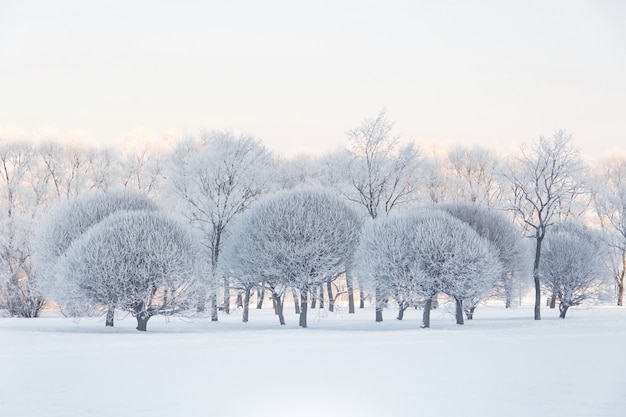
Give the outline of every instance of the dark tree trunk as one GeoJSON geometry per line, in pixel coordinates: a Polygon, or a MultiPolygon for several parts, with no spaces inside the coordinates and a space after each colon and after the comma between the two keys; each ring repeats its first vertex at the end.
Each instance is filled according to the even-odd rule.
{"type": "Polygon", "coordinates": [[[404,302],[402,303],[400,303],[399,308],[397,319],[398,320],[403,320],[403,316],[405,311],[408,307],[409,306],[408,303],[404,302]]]}
{"type": "Polygon", "coordinates": [[[115,308],[113,307],[109,307],[107,310],[105,327],[114,327],[114,318],[115,308]]]}
{"type": "Polygon", "coordinates": [[[348,296],[348,313],[350,314],[354,314],[355,312],[354,291],[354,286],[353,279],[350,273],[351,272],[346,272],[346,281],[348,296]]]}
{"type": "Polygon", "coordinates": [[[285,325],[285,321],[283,311],[283,304],[281,298],[278,294],[274,292],[272,295],[273,303],[274,301],[275,313],[278,315],[279,321],[281,325],[285,325]]]}
{"type": "Polygon", "coordinates": [[[562,319],[564,319],[568,310],[569,306],[564,304],[565,303],[560,303],[559,308],[560,313],[559,316],[562,319]]]}
{"type": "Polygon", "coordinates": [[[556,299],[557,297],[555,293],[553,293],[550,299],[549,309],[555,309],[556,305],[556,299]]]}
{"type": "Polygon", "coordinates": [[[265,289],[262,287],[258,287],[256,291],[257,301],[256,309],[262,309],[263,304],[265,296],[265,289]]]}
{"type": "Polygon", "coordinates": [[[243,306],[243,295],[241,291],[239,291],[237,292],[236,301],[236,307],[238,308],[242,308],[243,306]]]}
{"type": "Polygon", "coordinates": [[[327,280],[328,305],[328,311],[330,312],[334,312],[335,302],[333,295],[332,286],[332,282],[327,280]]]}
{"type": "Polygon", "coordinates": [[[320,309],[324,309],[324,291],[323,284],[320,284],[318,288],[319,292],[319,307],[320,309]]]}
{"type": "Polygon", "coordinates": [[[292,288],[292,296],[294,304],[295,312],[296,316],[300,314],[300,307],[299,298],[296,290],[294,289],[296,288],[292,288]]]}
{"type": "Polygon", "coordinates": [[[511,299],[507,294],[505,301],[505,307],[506,309],[511,308],[511,299]]]}
{"type": "Polygon", "coordinates": [[[462,299],[455,297],[455,305],[456,307],[455,312],[456,320],[456,324],[461,325],[465,324],[464,323],[463,314],[463,304],[462,299]]]}
{"type": "Polygon", "coordinates": [[[536,238],[536,243],[533,272],[533,277],[535,289],[535,295],[534,320],[541,320],[541,315],[540,311],[541,305],[541,289],[539,273],[539,268],[543,236],[537,235],[536,238]]]}
{"type": "Polygon", "coordinates": [[[299,326],[305,328],[307,327],[307,322],[308,296],[308,292],[305,288],[301,292],[301,311],[299,319],[299,326]]]}
{"type": "Polygon", "coordinates": [[[246,288],[245,291],[243,299],[243,317],[242,321],[245,323],[249,322],[248,321],[250,300],[251,288],[246,288]]]}
{"type": "Polygon", "coordinates": [[[375,297],[376,295],[375,308],[375,321],[378,322],[382,322],[383,320],[383,312],[384,302],[382,298],[382,295],[378,287],[375,292],[376,292],[375,297]]]}
{"type": "Polygon", "coordinates": [[[146,331],[147,329],[147,323],[151,316],[148,314],[144,312],[137,314],[136,318],[137,320],[137,328],[135,328],[139,331],[146,331]]]}
{"type": "Polygon", "coordinates": [[[431,296],[426,299],[424,306],[422,324],[421,328],[429,328],[430,326],[430,317],[431,307],[433,303],[433,297],[435,296],[431,296]]]}
{"type": "Polygon", "coordinates": [[[361,289],[360,292],[359,297],[360,295],[359,307],[360,309],[364,309],[365,305],[365,294],[361,289]]]}
{"type": "Polygon", "coordinates": [[[473,315],[476,307],[474,306],[471,307],[466,309],[465,308],[465,312],[467,320],[473,320],[473,315]]]}

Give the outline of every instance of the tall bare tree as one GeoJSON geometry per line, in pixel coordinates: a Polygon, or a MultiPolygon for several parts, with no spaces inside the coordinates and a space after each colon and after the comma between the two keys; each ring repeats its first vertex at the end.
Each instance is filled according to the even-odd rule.
{"type": "Polygon", "coordinates": [[[527,233],[527,237],[534,239],[535,245],[533,267],[533,275],[535,290],[535,298],[534,317],[536,321],[541,319],[540,307],[541,305],[540,262],[543,240],[551,225],[558,220],[566,219],[574,210],[576,201],[585,191],[581,178],[583,167],[578,150],[573,147],[571,135],[562,130],[557,130],[550,138],[542,137],[530,146],[523,145],[519,156],[508,165],[505,175],[510,187],[510,208],[527,233]]]}
{"type": "MultiPolygon", "coordinates": [[[[199,139],[189,138],[179,143],[170,156],[166,171],[166,175],[170,189],[182,205],[181,209],[191,224],[200,229],[204,237],[204,243],[209,253],[209,261],[214,284],[217,278],[215,274],[228,226],[234,217],[248,208],[268,187],[268,174],[275,159],[268,149],[257,139],[249,135],[235,136],[230,131],[204,132],[199,139]]],[[[229,313],[230,295],[228,277],[224,281],[224,294],[223,307],[225,312],[229,313]]],[[[216,286],[211,293],[212,320],[217,321],[217,303],[216,286]]],[[[202,299],[198,306],[200,310],[204,310],[204,302],[202,299]]]]}

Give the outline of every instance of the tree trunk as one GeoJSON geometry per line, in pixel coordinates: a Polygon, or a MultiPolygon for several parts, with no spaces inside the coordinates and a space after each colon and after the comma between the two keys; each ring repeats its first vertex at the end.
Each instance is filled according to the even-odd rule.
{"type": "Polygon", "coordinates": [[[283,311],[283,304],[280,296],[275,292],[272,293],[272,298],[274,305],[276,315],[278,315],[279,321],[281,325],[285,325],[285,321],[283,311]]]}
{"type": "Polygon", "coordinates": [[[218,321],[218,312],[217,299],[217,295],[215,291],[213,291],[211,295],[211,321],[214,321],[212,322],[218,321]]]}
{"type": "Polygon", "coordinates": [[[300,310],[299,298],[296,290],[294,289],[296,288],[292,288],[292,296],[294,304],[295,310],[295,314],[298,315],[299,315],[301,311],[300,310]]]}
{"type": "Polygon", "coordinates": [[[402,302],[404,303],[400,303],[399,308],[397,319],[398,320],[403,320],[403,316],[405,311],[408,307],[408,303],[402,302]]]}
{"type": "Polygon", "coordinates": [[[249,322],[248,321],[249,311],[250,298],[251,288],[246,288],[245,291],[243,299],[243,317],[242,321],[245,323],[249,322]]]}
{"type": "Polygon", "coordinates": [[[541,320],[541,315],[540,311],[541,305],[541,290],[539,274],[539,265],[541,253],[541,249],[543,237],[541,236],[536,236],[536,247],[534,261],[533,273],[533,277],[535,289],[535,296],[534,319],[537,320],[541,320]]]}
{"type": "Polygon", "coordinates": [[[617,275],[618,295],[617,306],[623,306],[624,288],[625,279],[626,271],[626,249],[622,253],[622,268],[621,273],[617,275]]]}
{"type": "Polygon", "coordinates": [[[257,287],[256,293],[257,297],[257,302],[256,309],[262,309],[263,304],[265,295],[265,288],[261,287],[257,287]]]}
{"type": "Polygon", "coordinates": [[[317,292],[315,288],[311,291],[311,303],[310,307],[311,309],[315,309],[317,305],[317,292]]]}
{"type": "Polygon", "coordinates": [[[301,311],[299,319],[299,326],[305,328],[307,327],[307,317],[308,301],[307,296],[308,298],[308,290],[304,289],[302,290],[301,291],[301,311]]]}
{"type": "Polygon", "coordinates": [[[230,314],[230,284],[228,276],[223,278],[224,282],[224,287],[223,306],[223,310],[226,314],[230,314]]]}
{"type": "Polygon", "coordinates": [[[455,301],[456,308],[455,311],[456,320],[456,324],[461,325],[465,324],[464,323],[463,312],[463,300],[457,297],[454,297],[455,301]]]}
{"type": "Polygon", "coordinates": [[[365,294],[361,289],[360,291],[360,298],[359,307],[360,309],[364,309],[365,305],[365,294]]]}
{"type": "Polygon", "coordinates": [[[328,304],[328,311],[330,312],[334,312],[335,302],[333,295],[332,287],[332,283],[329,279],[329,281],[327,281],[328,304]]]}
{"type": "Polygon", "coordinates": [[[147,323],[151,316],[145,312],[140,312],[142,313],[137,314],[136,318],[137,320],[137,328],[135,328],[139,331],[146,331],[147,329],[147,323]]]}
{"type": "Polygon", "coordinates": [[[320,284],[318,288],[319,292],[319,307],[320,309],[324,309],[324,291],[323,284],[320,284]]]}
{"type": "Polygon", "coordinates": [[[549,309],[554,309],[556,306],[556,299],[557,297],[555,293],[553,293],[550,299],[549,309]]]}
{"type": "Polygon", "coordinates": [[[426,299],[424,306],[422,324],[421,328],[429,328],[430,326],[430,313],[433,300],[433,296],[431,296],[426,299]]]}
{"type": "Polygon", "coordinates": [[[238,308],[242,308],[243,306],[243,295],[241,291],[239,291],[237,292],[236,301],[236,307],[238,308]]]}
{"type": "Polygon", "coordinates": [[[348,313],[350,314],[354,314],[355,312],[354,291],[354,286],[353,279],[350,273],[351,272],[346,272],[346,281],[348,296],[348,313]]]}
{"type": "Polygon", "coordinates": [[[560,303],[559,308],[560,313],[559,316],[562,319],[564,319],[568,310],[569,306],[563,303],[560,303]]]}
{"type": "Polygon", "coordinates": [[[376,295],[375,310],[375,321],[378,322],[382,322],[383,320],[383,309],[384,303],[382,299],[382,295],[379,289],[380,288],[376,288],[376,292],[375,297],[376,295]]]}
{"type": "Polygon", "coordinates": [[[111,306],[107,309],[105,328],[106,327],[114,327],[114,318],[115,308],[111,306]]]}
{"type": "Polygon", "coordinates": [[[472,307],[465,309],[465,312],[467,320],[473,320],[473,314],[475,310],[475,308],[477,307],[473,306],[472,307]]]}

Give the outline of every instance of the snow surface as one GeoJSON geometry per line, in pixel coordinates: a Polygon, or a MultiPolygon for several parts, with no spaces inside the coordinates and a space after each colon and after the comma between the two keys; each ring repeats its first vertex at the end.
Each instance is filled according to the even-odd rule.
{"type": "Polygon", "coordinates": [[[569,310],[566,320],[557,319],[558,310],[543,309],[543,321],[533,321],[531,308],[506,309],[494,306],[480,307],[474,320],[458,327],[445,307],[433,311],[432,329],[419,329],[421,311],[408,310],[402,323],[394,319],[393,311],[385,311],[385,322],[375,323],[370,308],[349,316],[343,308],[338,313],[311,311],[309,329],[299,329],[293,310],[286,310],[287,326],[281,327],[270,309],[251,310],[250,323],[242,324],[240,310],[213,323],[205,319],[184,320],[155,317],[149,321],[147,334],[135,331],[136,320],[129,316],[116,322],[116,328],[104,328],[104,318],[76,321],[48,313],[41,319],[0,318],[0,416],[18,417],[25,416],[246,416],[384,416],[393,415],[420,416],[574,416],[597,417],[626,415],[626,358],[626,308],[602,307],[569,310]]]}

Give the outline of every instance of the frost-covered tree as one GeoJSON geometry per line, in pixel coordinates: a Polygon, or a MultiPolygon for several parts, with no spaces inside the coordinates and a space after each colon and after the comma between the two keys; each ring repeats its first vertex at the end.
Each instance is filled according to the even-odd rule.
{"type": "Polygon", "coordinates": [[[31,267],[31,243],[33,223],[43,202],[44,194],[41,179],[33,173],[34,166],[33,162],[34,154],[32,147],[24,143],[1,141],[0,146],[0,307],[8,310],[11,315],[26,317],[37,317],[44,303],[44,299],[36,287],[36,277],[31,267]]]}
{"type": "Polygon", "coordinates": [[[232,237],[228,242],[229,249],[224,252],[224,267],[228,269],[233,276],[244,277],[259,275],[260,280],[284,287],[289,286],[296,288],[300,296],[301,306],[299,325],[307,328],[307,311],[310,292],[326,281],[334,279],[346,271],[346,267],[350,263],[359,238],[361,225],[359,217],[340,197],[322,189],[301,189],[292,191],[286,191],[272,195],[257,203],[241,216],[232,237]]]}
{"type": "Polygon", "coordinates": [[[485,148],[476,147],[470,148],[458,145],[448,152],[448,168],[450,173],[453,186],[452,192],[456,195],[456,199],[489,207],[498,206],[501,195],[501,187],[497,179],[497,173],[499,169],[498,158],[492,152],[485,148]]]}
{"type": "MultiPolygon", "coordinates": [[[[199,139],[187,139],[179,143],[171,154],[167,164],[166,173],[168,187],[179,204],[181,210],[190,223],[201,231],[204,237],[203,242],[208,252],[211,268],[211,282],[216,283],[216,271],[229,224],[235,216],[244,211],[268,189],[269,173],[275,161],[269,150],[253,137],[248,135],[236,136],[229,132],[202,133],[199,139]]],[[[230,285],[225,277],[223,307],[225,312],[229,313],[230,297],[230,285]]],[[[211,293],[212,320],[217,321],[217,297],[215,287],[211,293]]],[[[204,297],[200,298],[199,309],[204,310],[204,297]]]]}
{"type": "MultiPolygon", "coordinates": [[[[82,301],[76,304],[77,296],[65,287],[66,277],[57,272],[57,264],[60,258],[75,240],[79,238],[90,228],[117,211],[154,211],[158,208],[152,201],[140,193],[127,191],[106,193],[98,192],[87,193],[80,197],[60,202],[44,217],[37,232],[34,247],[34,264],[40,276],[41,290],[53,299],[70,315],[79,315],[85,313],[79,310],[86,304],[82,301]]],[[[106,326],[112,326],[114,318],[114,306],[110,305],[107,315],[106,326]]]]}
{"type": "Polygon", "coordinates": [[[617,305],[622,306],[623,302],[626,274],[626,158],[613,157],[600,161],[595,169],[594,204],[602,228],[606,233],[606,240],[610,249],[609,263],[614,276],[617,290],[617,305]]]}
{"type": "Polygon", "coordinates": [[[603,279],[604,273],[603,255],[600,241],[588,230],[583,226],[571,223],[555,224],[550,234],[546,237],[541,264],[541,275],[543,284],[547,290],[555,295],[559,302],[560,317],[565,318],[567,312],[570,307],[579,305],[585,300],[598,297],[605,283],[603,279]]]}
{"type": "Polygon", "coordinates": [[[190,228],[161,213],[146,211],[118,211],[99,222],[74,241],[60,259],[59,272],[76,290],[92,302],[128,311],[137,319],[137,330],[145,331],[149,319],[156,314],[173,314],[187,310],[195,299],[203,264],[198,240],[190,228]]]}
{"type": "Polygon", "coordinates": [[[540,264],[543,240],[552,224],[556,221],[567,218],[572,211],[575,202],[584,192],[581,180],[583,166],[577,149],[572,146],[572,136],[559,129],[550,138],[542,137],[530,147],[525,146],[521,147],[521,155],[509,164],[505,177],[510,187],[510,208],[527,233],[528,237],[533,239],[535,244],[533,267],[533,275],[535,290],[535,300],[534,317],[536,321],[541,319],[540,309],[541,305],[540,264]]]}
{"type": "MultiPolygon", "coordinates": [[[[495,295],[504,299],[506,308],[511,307],[514,299],[524,287],[526,272],[530,272],[527,267],[528,249],[522,238],[522,233],[514,223],[501,212],[472,204],[462,203],[441,205],[440,208],[468,224],[481,236],[485,238],[494,245],[497,250],[499,259],[502,265],[502,273],[496,282],[495,295]]],[[[476,298],[464,302],[467,315],[469,320],[480,299],[476,298]]]]}

